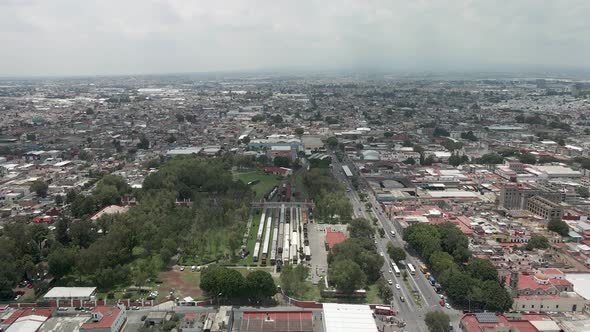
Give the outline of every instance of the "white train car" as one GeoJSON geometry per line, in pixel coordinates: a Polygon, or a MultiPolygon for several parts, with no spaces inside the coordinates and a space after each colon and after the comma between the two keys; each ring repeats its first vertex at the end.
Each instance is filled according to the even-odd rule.
{"type": "Polygon", "coordinates": [[[256,242],[255,245],[252,259],[254,263],[258,262],[259,258],[260,246],[260,242],[256,242]]]}
{"type": "Polygon", "coordinates": [[[262,265],[266,265],[268,256],[270,240],[271,232],[272,221],[272,217],[270,216],[269,216],[266,223],[265,227],[265,231],[264,238],[262,246],[263,248],[261,256],[261,261],[262,265]]]}
{"type": "Polygon", "coordinates": [[[263,209],[263,210],[260,221],[257,234],[257,241],[259,242],[261,241],[264,229],[265,221],[266,209],[263,209]]]}
{"type": "Polygon", "coordinates": [[[273,229],[273,236],[271,249],[270,254],[270,263],[271,265],[275,265],[276,261],[277,248],[278,236],[278,228],[276,227],[274,228],[273,229]]]}
{"type": "Polygon", "coordinates": [[[290,224],[285,222],[284,227],[283,252],[282,253],[283,264],[286,264],[290,262],[290,258],[289,254],[290,250],[290,233],[291,235],[290,228],[290,224]]]}

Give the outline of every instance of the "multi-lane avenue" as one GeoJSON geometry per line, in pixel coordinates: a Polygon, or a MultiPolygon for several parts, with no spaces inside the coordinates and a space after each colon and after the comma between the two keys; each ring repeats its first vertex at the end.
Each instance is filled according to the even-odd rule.
{"type": "Polygon", "coordinates": [[[370,190],[363,191],[367,197],[365,202],[361,201],[357,191],[351,185],[349,179],[342,171],[342,164],[348,165],[350,169],[354,169],[352,164],[339,162],[335,155],[332,155],[332,167],[334,176],[348,187],[347,192],[353,208],[355,217],[361,217],[371,221],[375,217],[385,232],[385,238],[376,236],[376,243],[377,249],[383,256],[385,262],[382,268],[382,273],[385,279],[392,281],[393,305],[398,312],[398,316],[407,322],[406,331],[428,331],[424,321],[424,316],[427,312],[435,309],[443,310],[450,315],[454,329],[458,329],[458,323],[460,312],[451,308],[444,308],[439,304],[440,298],[424,274],[420,273],[419,268],[422,264],[418,257],[414,257],[406,251],[406,262],[414,265],[416,269],[415,275],[408,274],[406,281],[391,272],[391,261],[387,254],[387,243],[392,242],[394,245],[405,249],[405,243],[401,236],[402,230],[399,224],[391,222],[388,217],[384,215],[379,204],[370,190]],[[366,202],[371,203],[371,208],[367,209],[366,202]],[[399,289],[395,286],[399,284],[399,289]]]}

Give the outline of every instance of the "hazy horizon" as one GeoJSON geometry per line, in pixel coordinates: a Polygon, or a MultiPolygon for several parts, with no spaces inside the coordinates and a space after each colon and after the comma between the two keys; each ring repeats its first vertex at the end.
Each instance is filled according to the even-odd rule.
{"type": "Polygon", "coordinates": [[[590,2],[577,0],[555,2],[528,0],[498,1],[399,1],[308,0],[281,2],[256,0],[214,2],[173,0],[169,1],[143,0],[116,1],[32,0],[0,0],[0,42],[4,46],[0,58],[0,77],[85,76],[136,75],[227,72],[345,70],[441,72],[454,71],[589,71],[590,43],[586,42],[590,31],[590,24],[584,23],[590,10],[590,2]]]}

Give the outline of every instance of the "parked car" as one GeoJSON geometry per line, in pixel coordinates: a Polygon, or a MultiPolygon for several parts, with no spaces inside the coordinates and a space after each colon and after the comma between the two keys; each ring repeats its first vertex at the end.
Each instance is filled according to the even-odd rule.
{"type": "Polygon", "coordinates": [[[393,281],[390,279],[388,279],[388,284],[391,285],[393,284],[393,281]]]}
{"type": "Polygon", "coordinates": [[[451,307],[449,303],[447,303],[449,302],[445,303],[445,307],[448,309],[452,308],[451,307]]]}
{"type": "Polygon", "coordinates": [[[397,288],[395,289],[400,289],[400,285],[398,284],[397,283],[395,287],[397,288]]]}
{"type": "Polygon", "coordinates": [[[180,268],[180,271],[184,271],[185,269],[184,265],[183,267],[182,265],[180,268]]]}

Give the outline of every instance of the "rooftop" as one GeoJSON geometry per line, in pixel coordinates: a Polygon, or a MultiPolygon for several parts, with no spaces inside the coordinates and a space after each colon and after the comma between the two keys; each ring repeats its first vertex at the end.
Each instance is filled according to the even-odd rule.
{"type": "Polygon", "coordinates": [[[279,312],[244,312],[242,318],[240,329],[241,332],[268,332],[281,331],[288,332],[292,331],[303,332],[313,332],[313,313],[310,311],[281,311],[279,312]]]}
{"type": "Polygon", "coordinates": [[[81,329],[90,329],[109,328],[112,326],[121,313],[121,309],[115,307],[99,306],[94,308],[91,314],[99,313],[102,317],[97,321],[91,320],[85,323],[81,327],[81,329]]]}
{"type": "Polygon", "coordinates": [[[50,299],[71,298],[88,298],[96,293],[96,287],[54,287],[48,292],[44,295],[44,299],[50,299]]]}
{"type": "Polygon", "coordinates": [[[378,330],[374,319],[373,318],[373,312],[368,305],[341,304],[335,303],[323,303],[325,332],[344,332],[348,331],[355,332],[377,332],[378,330]]]}

